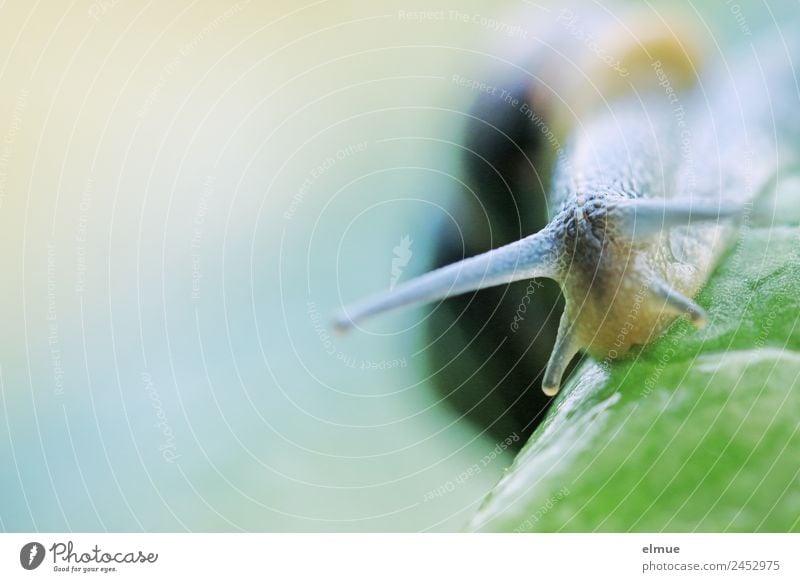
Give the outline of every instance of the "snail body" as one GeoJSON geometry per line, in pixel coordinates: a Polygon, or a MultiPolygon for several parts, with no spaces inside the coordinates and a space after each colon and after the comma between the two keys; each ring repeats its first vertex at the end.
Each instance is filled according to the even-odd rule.
{"type": "Polygon", "coordinates": [[[768,117],[794,118],[798,97],[789,90],[794,71],[791,64],[780,58],[765,82],[755,77],[758,68],[752,60],[742,63],[742,72],[729,78],[715,70],[706,77],[713,86],[710,103],[704,90],[686,93],[679,111],[690,121],[676,119],[675,99],[663,90],[621,97],[591,115],[589,122],[574,129],[567,151],[557,159],[550,188],[551,220],[542,230],[518,241],[438,269],[347,308],[335,320],[335,327],[345,331],[361,319],[395,308],[427,302],[524,279],[547,277],[559,282],[566,302],[542,384],[543,391],[550,396],[557,394],[567,365],[580,349],[598,359],[624,356],[634,345],[644,345],[658,337],[678,316],[686,316],[699,328],[707,322],[707,312],[693,300],[732,241],[741,212],[774,177],[779,167],[793,156],[785,153],[783,161],[769,158],[768,151],[791,151],[791,140],[799,136],[794,120],[780,131],[769,133],[768,117]],[[746,113],[732,120],[731,92],[741,86],[750,92],[746,113]],[[745,185],[742,156],[756,147],[769,148],[756,154],[745,185]],[[688,156],[681,145],[686,122],[696,129],[688,156]],[[716,116],[729,115],[722,133],[714,122],[716,116]]]}

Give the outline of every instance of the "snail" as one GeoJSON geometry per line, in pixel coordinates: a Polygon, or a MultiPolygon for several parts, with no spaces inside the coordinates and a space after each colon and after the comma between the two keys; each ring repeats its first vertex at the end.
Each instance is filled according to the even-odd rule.
{"type": "MultiPolygon", "coordinates": [[[[497,89],[477,92],[465,116],[459,148],[461,159],[459,178],[463,183],[446,209],[451,218],[434,221],[435,242],[430,248],[432,268],[440,267],[519,239],[546,226],[549,211],[547,197],[554,162],[567,132],[601,97],[609,99],[638,87],[658,86],[648,62],[659,58],[677,90],[692,84],[694,67],[698,62],[695,35],[682,24],[686,19],[662,11],[659,18],[618,6],[613,15],[604,7],[584,3],[549,12],[520,5],[506,20],[522,24],[529,33],[529,42],[492,38],[490,56],[482,69],[471,61],[453,71],[497,89]],[[580,33],[591,34],[596,44],[581,43],[580,33]]],[[[428,370],[428,383],[437,400],[495,441],[519,434],[512,447],[525,443],[541,421],[552,400],[541,391],[542,378],[564,304],[558,284],[545,278],[484,289],[440,302],[423,320],[424,349],[420,353],[428,370]]]]}
{"type": "Polygon", "coordinates": [[[617,96],[590,112],[587,122],[573,127],[568,147],[556,160],[548,194],[553,213],[546,227],[522,239],[435,270],[343,309],[333,322],[337,330],[346,331],[362,320],[389,310],[421,304],[527,279],[548,278],[559,283],[566,303],[541,384],[547,397],[558,394],[567,365],[580,350],[599,360],[619,358],[659,337],[679,315],[687,317],[698,329],[708,322],[708,313],[694,299],[733,240],[746,208],[774,183],[780,167],[793,163],[792,140],[800,136],[796,123],[797,91],[792,91],[793,63],[775,47],[768,71],[753,55],[736,58],[738,70],[732,76],[724,62],[707,68],[696,90],[677,93],[659,58],[647,62],[657,86],[617,96]],[[773,118],[791,121],[776,131],[773,118]],[[746,94],[745,106],[732,97],[746,94]],[[784,158],[775,160],[778,150],[784,158]]]}

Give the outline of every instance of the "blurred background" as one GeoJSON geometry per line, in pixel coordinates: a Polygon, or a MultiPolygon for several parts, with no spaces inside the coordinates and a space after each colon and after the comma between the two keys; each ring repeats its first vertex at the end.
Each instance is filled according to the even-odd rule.
{"type": "MultiPolygon", "coordinates": [[[[404,531],[461,529],[501,474],[545,407],[534,378],[521,386],[527,368],[503,365],[512,347],[486,343],[475,356],[458,348],[474,337],[445,337],[469,304],[386,315],[343,337],[331,333],[330,317],[342,304],[380,290],[445,262],[533,231],[545,218],[546,175],[534,167],[495,209],[480,188],[488,178],[466,168],[463,144],[474,138],[469,117],[484,90],[473,84],[524,69],[561,7],[531,2],[287,2],[81,0],[49,3],[12,0],[0,5],[0,216],[2,227],[0,365],[0,531],[87,531],[404,531]],[[479,207],[483,220],[468,218],[479,207]]],[[[712,40],[707,49],[718,54],[780,20],[782,6],[711,1],[680,7],[712,40]]],[[[533,330],[548,330],[558,295],[544,290],[533,330]]],[[[613,19],[624,3],[589,4],[590,11],[613,19]]],[[[526,293],[525,283],[512,293],[515,306],[526,293]]],[[[541,340],[521,335],[517,346],[541,340]]]]}

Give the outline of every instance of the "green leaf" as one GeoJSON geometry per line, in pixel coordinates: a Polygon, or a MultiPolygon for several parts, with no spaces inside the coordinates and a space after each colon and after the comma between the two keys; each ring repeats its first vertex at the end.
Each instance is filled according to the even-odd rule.
{"type": "Polygon", "coordinates": [[[541,427],[537,430],[474,517],[469,529],[508,531],[800,531],[800,260],[800,228],[746,229],[698,298],[712,318],[708,327],[699,332],[683,321],[677,321],[666,335],[633,358],[606,367],[587,359],[571,378],[541,427]]]}

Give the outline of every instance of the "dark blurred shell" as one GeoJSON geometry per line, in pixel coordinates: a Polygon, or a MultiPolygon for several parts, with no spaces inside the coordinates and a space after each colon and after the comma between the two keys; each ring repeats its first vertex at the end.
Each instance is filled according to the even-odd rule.
{"type": "MultiPolygon", "coordinates": [[[[526,281],[488,289],[447,300],[429,318],[427,327],[430,363],[437,392],[481,429],[485,429],[497,441],[516,433],[523,444],[551,400],[541,392],[541,377],[554,341],[562,308],[559,288],[554,281],[544,280],[530,286],[526,281]],[[517,315],[525,318],[512,327],[517,315]],[[530,297],[521,308],[526,293],[530,297]]],[[[550,158],[544,138],[518,110],[501,99],[483,94],[470,113],[476,117],[467,123],[464,140],[468,152],[463,162],[464,180],[472,191],[463,193],[453,211],[458,227],[451,222],[439,233],[435,256],[435,266],[441,266],[514,241],[546,225],[548,212],[545,193],[550,158]]],[[[519,82],[513,90],[520,102],[530,99],[530,87],[519,82]]]]}

